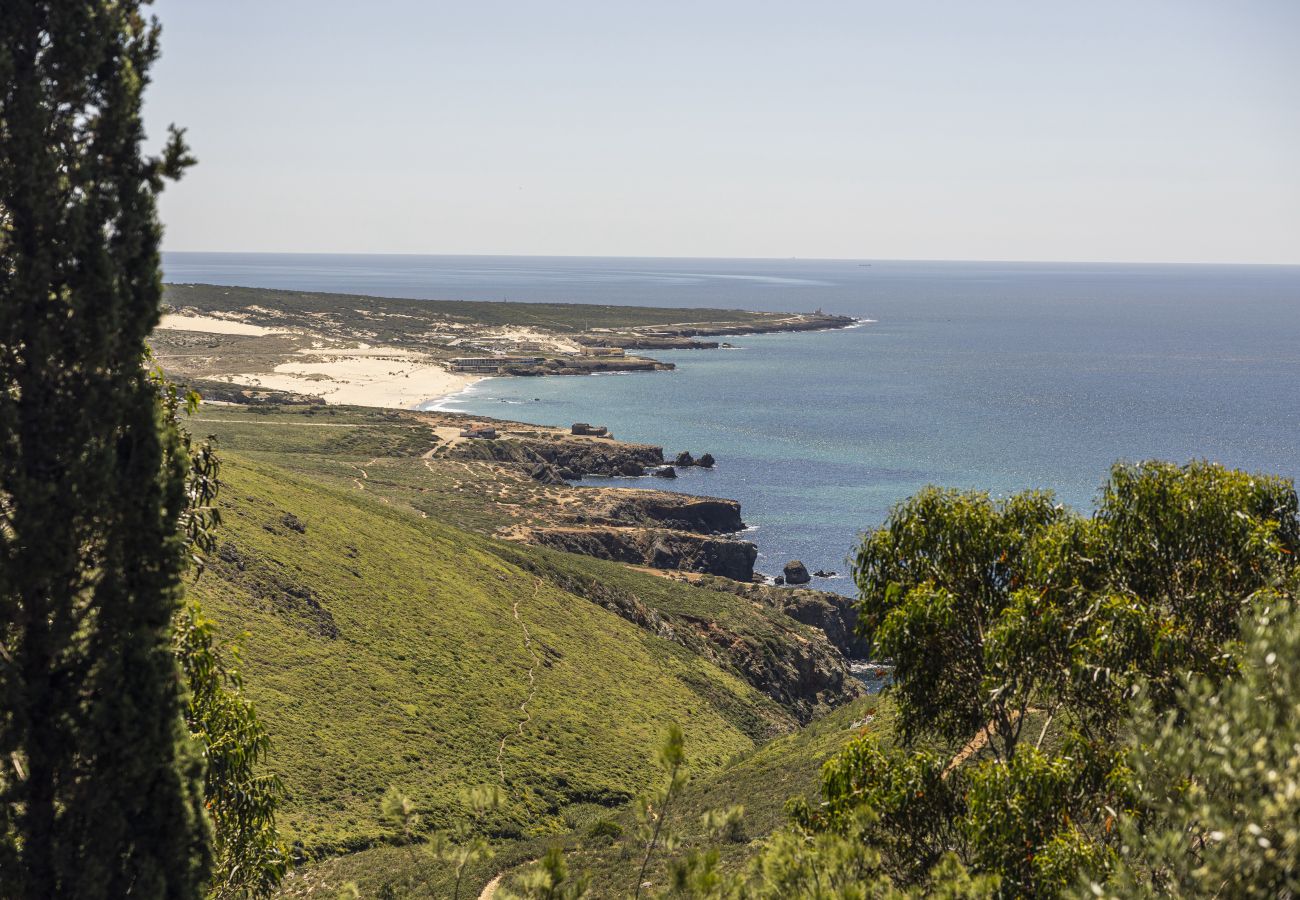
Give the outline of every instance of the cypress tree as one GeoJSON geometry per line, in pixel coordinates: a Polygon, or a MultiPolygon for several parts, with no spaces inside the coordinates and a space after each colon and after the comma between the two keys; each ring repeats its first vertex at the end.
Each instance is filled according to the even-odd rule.
{"type": "Polygon", "coordinates": [[[0,897],[193,897],[201,893],[211,860],[202,801],[202,766],[183,729],[181,684],[170,642],[170,626],[181,599],[186,542],[176,525],[186,506],[186,455],[148,369],[146,339],[159,318],[161,295],[156,198],[165,179],[177,177],[191,161],[175,129],[158,159],[142,155],[141,97],[159,48],[157,21],[144,16],[140,0],[0,0],[0,897]]]}

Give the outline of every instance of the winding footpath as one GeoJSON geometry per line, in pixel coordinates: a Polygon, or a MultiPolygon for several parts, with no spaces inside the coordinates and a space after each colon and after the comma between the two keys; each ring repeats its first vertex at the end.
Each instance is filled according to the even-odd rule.
{"type": "MultiPolygon", "coordinates": [[[[524,727],[531,722],[532,716],[529,707],[535,696],[537,688],[536,679],[536,670],[541,660],[533,645],[531,635],[519,614],[519,601],[515,601],[512,608],[514,620],[518,623],[523,634],[524,644],[532,659],[532,663],[527,673],[529,684],[529,691],[525,699],[518,708],[522,716],[515,728],[515,732],[519,737],[523,737],[524,727]]],[[[531,860],[501,871],[488,882],[480,893],[479,900],[493,900],[504,877],[515,869],[531,864],[537,860],[531,860]]],[[[500,781],[504,785],[506,781],[503,765],[503,754],[511,732],[507,731],[500,740],[496,759],[500,781]]],[[[541,579],[537,578],[534,586],[533,601],[537,600],[543,583],[541,579]]]]}
{"type": "MultiPolygon", "coordinates": [[[[524,645],[533,660],[527,672],[529,687],[528,694],[518,708],[522,716],[517,725],[515,730],[519,738],[523,736],[525,726],[531,722],[532,716],[529,706],[536,694],[536,669],[541,660],[533,645],[531,635],[519,614],[519,601],[516,600],[512,608],[514,620],[518,623],[523,633],[524,645]]],[[[500,782],[504,785],[506,781],[503,765],[504,750],[511,733],[508,731],[502,736],[496,758],[500,782]]],[[[543,583],[539,577],[535,582],[533,598],[536,602],[543,583]]]]}

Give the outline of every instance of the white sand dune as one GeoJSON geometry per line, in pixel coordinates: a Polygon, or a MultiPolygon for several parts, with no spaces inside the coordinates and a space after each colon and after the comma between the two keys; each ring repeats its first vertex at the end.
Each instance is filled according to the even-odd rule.
{"type": "Polygon", "coordinates": [[[400,349],[362,346],[357,348],[314,348],[297,351],[305,358],[278,364],[272,373],[252,373],[229,376],[231,381],[252,386],[321,396],[327,403],[399,408],[409,408],[456,393],[481,379],[477,377],[451,373],[422,354],[400,349]]]}
{"type": "Polygon", "coordinates": [[[216,334],[255,336],[262,336],[286,332],[284,330],[269,328],[248,323],[211,316],[200,316],[173,314],[165,314],[161,319],[158,328],[168,330],[182,330],[216,334]]]}
{"type": "MultiPolygon", "coordinates": [[[[312,347],[297,350],[294,358],[274,366],[272,371],[215,376],[232,384],[322,396],[326,403],[396,408],[410,408],[457,393],[480,379],[476,377],[451,373],[424,354],[396,348],[376,347],[362,343],[342,344],[328,339],[303,335],[312,342],[312,347]]],[[[255,337],[291,333],[283,329],[268,328],[236,320],[210,316],[170,314],[163,316],[158,328],[255,337]]]]}

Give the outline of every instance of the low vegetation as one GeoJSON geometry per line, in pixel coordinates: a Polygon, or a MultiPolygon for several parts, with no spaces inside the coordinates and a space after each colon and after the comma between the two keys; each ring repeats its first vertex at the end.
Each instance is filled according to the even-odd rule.
{"type": "Polygon", "coordinates": [[[1290,482],[1206,464],[1115,466],[1095,515],[1086,519],[1057,506],[1048,494],[1028,493],[997,501],[978,493],[928,490],[900,505],[884,525],[865,538],[856,560],[865,638],[899,663],[890,697],[898,708],[897,742],[865,734],[830,759],[822,770],[820,802],[795,802],[789,826],[766,843],[741,875],[725,871],[715,850],[690,852],[675,865],[668,892],[694,897],[1291,896],[1300,887],[1295,680],[1300,674],[1295,555],[1300,543],[1296,496],[1290,482]],[[955,755],[926,743],[964,740],[967,748],[955,755]]]}
{"type": "Polygon", "coordinates": [[[354,338],[364,335],[381,343],[399,344],[410,341],[424,330],[457,324],[489,327],[520,326],[560,332],[575,332],[593,329],[635,329],[674,325],[693,326],[769,326],[790,318],[790,314],[704,308],[685,309],[616,305],[447,300],[422,300],[200,284],[167,284],[164,300],[175,309],[207,313],[236,313],[251,323],[271,327],[302,327],[309,324],[313,330],[337,330],[341,335],[354,338]]]}
{"type": "Polygon", "coordinates": [[[194,592],[227,634],[241,634],[246,686],[274,741],[273,766],[286,786],[280,826],[305,854],[360,847],[389,838],[377,801],[394,785],[418,802],[429,829],[452,825],[464,815],[457,796],[461,786],[501,784],[508,800],[488,821],[492,834],[517,837],[561,828],[563,808],[574,803],[621,804],[647,784],[653,744],[674,720],[698,737],[697,758],[711,769],[766,735],[792,727],[793,716],[732,672],[507,560],[490,540],[381,502],[356,488],[315,485],[278,468],[227,454],[223,476],[223,525],[219,547],[194,592]]]}
{"type": "MultiPolygon", "coordinates": [[[[314,863],[287,880],[290,896],[355,884],[363,895],[388,889],[439,897],[454,889],[450,868],[430,860],[442,833],[469,828],[492,848],[454,866],[462,892],[473,892],[502,872],[501,895],[537,896],[564,865],[568,887],[598,898],[634,894],[648,846],[632,800],[664,789],[653,760],[661,735],[681,724],[688,780],[676,788],[644,872],[648,895],[721,896],[1069,895],[1076,890],[1159,892],[1195,882],[1208,857],[1175,841],[1196,814],[1228,819],[1270,785],[1224,784],[1193,808],[1182,790],[1191,767],[1210,765],[1204,737],[1225,721],[1212,717],[1189,732],[1190,696],[1237,696],[1249,672],[1252,641],[1287,618],[1300,532],[1291,484],[1205,464],[1117,466],[1094,516],[1080,517],[1039,492],[995,500],[979,493],[927,490],[898,507],[886,523],[865,538],[855,565],[862,639],[897,664],[895,686],[883,696],[799,706],[753,677],[764,659],[784,659],[811,634],[757,596],[669,580],[619,564],[495,540],[502,514],[495,486],[471,498],[438,478],[471,483],[490,463],[410,455],[429,437],[400,415],[344,410],[204,413],[233,446],[227,531],[245,569],[233,573],[219,551],[204,601],[251,634],[246,652],[251,687],[275,737],[290,790],[282,820],[307,854],[361,850],[314,863]],[[419,813],[422,830],[405,837],[381,812],[383,795],[395,786],[419,813]],[[463,784],[501,786],[505,803],[476,814],[460,793],[463,784]],[[716,629],[751,655],[729,655],[708,635],[716,629]],[[529,668],[543,675],[530,699],[529,668]],[[448,526],[459,517],[478,534],[448,526]],[[1152,844],[1132,835],[1169,834],[1152,844]]],[[[1220,828],[1225,846],[1260,836],[1277,848],[1290,848],[1285,799],[1268,799],[1255,817],[1262,834],[1220,828]]],[[[1284,849],[1250,863],[1259,878],[1291,878],[1284,849]]],[[[1292,765],[1284,737],[1271,745],[1274,761],[1255,781],[1292,765]]],[[[1260,710],[1278,731],[1286,704],[1260,710]]]]}

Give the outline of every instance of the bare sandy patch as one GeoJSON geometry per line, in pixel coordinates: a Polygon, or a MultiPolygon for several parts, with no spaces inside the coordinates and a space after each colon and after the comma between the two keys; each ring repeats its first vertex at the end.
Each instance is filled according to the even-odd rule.
{"type": "Polygon", "coordinates": [[[202,316],[175,314],[164,314],[157,328],[168,330],[181,330],[215,334],[254,336],[262,336],[286,332],[282,329],[273,329],[244,322],[210,316],[202,316]]]}
{"type": "Polygon", "coordinates": [[[557,334],[526,328],[506,328],[494,331],[488,332],[483,336],[504,340],[516,344],[532,344],[547,350],[573,354],[581,353],[581,346],[571,339],[557,334]]]}
{"type": "Polygon", "coordinates": [[[363,345],[359,347],[327,347],[315,346],[297,351],[297,358],[276,365],[272,372],[233,375],[230,380],[254,386],[320,396],[328,403],[409,409],[458,392],[481,379],[477,377],[450,372],[424,354],[398,349],[363,345]]]}

